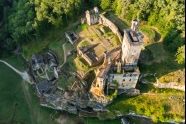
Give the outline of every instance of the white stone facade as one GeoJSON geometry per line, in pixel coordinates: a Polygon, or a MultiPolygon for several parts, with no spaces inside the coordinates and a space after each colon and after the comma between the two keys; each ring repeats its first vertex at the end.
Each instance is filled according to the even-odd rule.
{"type": "Polygon", "coordinates": [[[109,81],[111,84],[114,80],[117,81],[118,85],[118,89],[128,89],[135,88],[138,80],[139,74],[138,72],[132,72],[134,73],[124,74],[126,73],[122,74],[109,74],[109,81]]]}

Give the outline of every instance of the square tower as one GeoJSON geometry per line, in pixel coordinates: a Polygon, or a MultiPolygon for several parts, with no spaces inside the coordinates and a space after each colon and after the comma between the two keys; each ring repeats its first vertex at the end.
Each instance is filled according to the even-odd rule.
{"type": "Polygon", "coordinates": [[[143,43],[143,36],[138,30],[138,26],[139,20],[135,19],[132,22],[132,24],[131,29],[125,29],[124,32],[123,40],[122,45],[122,64],[125,66],[130,66],[135,69],[137,66],[138,61],[140,54],[143,43]]]}
{"type": "Polygon", "coordinates": [[[88,25],[92,25],[98,23],[99,17],[99,12],[98,7],[94,7],[94,9],[89,11],[88,9],[85,13],[86,13],[86,18],[88,25]]]}

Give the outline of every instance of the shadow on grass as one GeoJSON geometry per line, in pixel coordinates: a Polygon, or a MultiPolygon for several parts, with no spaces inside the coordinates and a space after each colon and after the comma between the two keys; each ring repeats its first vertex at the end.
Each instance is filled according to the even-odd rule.
{"type": "Polygon", "coordinates": [[[185,68],[184,64],[178,64],[175,60],[174,54],[170,53],[169,53],[163,49],[163,43],[161,42],[157,42],[159,43],[150,44],[152,45],[147,46],[146,50],[145,50],[141,52],[142,58],[139,62],[139,66],[140,72],[144,74],[147,73],[156,73],[158,78],[159,78],[171,72],[177,71],[177,70],[181,69],[181,70],[185,68]]]}
{"type": "Polygon", "coordinates": [[[120,30],[122,37],[124,32],[123,31],[123,30],[129,28],[128,24],[124,22],[124,21],[117,17],[113,11],[109,11],[105,13],[104,16],[106,17],[116,25],[119,29],[119,32],[120,30]]]}
{"type": "Polygon", "coordinates": [[[161,39],[161,35],[155,30],[153,29],[155,33],[155,36],[154,41],[156,42],[160,40],[161,39]]]}

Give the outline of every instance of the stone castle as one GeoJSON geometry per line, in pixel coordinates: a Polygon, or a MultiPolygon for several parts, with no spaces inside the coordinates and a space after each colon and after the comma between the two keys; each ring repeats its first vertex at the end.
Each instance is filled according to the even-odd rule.
{"type": "Polygon", "coordinates": [[[98,7],[94,7],[94,9],[89,11],[87,9],[86,14],[86,20],[87,24],[92,25],[97,23],[102,24],[110,28],[119,38],[122,43],[121,47],[115,49],[111,51],[106,51],[104,54],[104,60],[102,65],[96,70],[95,69],[96,75],[96,77],[92,83],[90,90],[91,95],[92,93],[93,98],[97,100],[102,103],[106,103],[107,101],[104,97],[107,93],[109,89],[113,89],[111,88],[116,87],[121,90],[134,89],[135,89],[140,73],[137,67],[137,65],[139,57],[143,43],[143,35],[139,32],[138,28],[139,20],[137,19],[132,20],[132,22],[131,29],[124,29],[124,33],[123,38],[121,35],[118,30],[117,26],[108,19],[99,13],[98,7]]]}
{"type": "MultiPolygon", "coordinates": [[[[94,9],[90,11],[86,11],[86,19],[84,19],[90,26],[97,23],[101,24],[110,28],[115,35],[117,35],[121,43],[121,44],[108,51],[103,52],[103,55],[97,56],[92,53],[90,49],[95,47],[100,44],[93,44],[84,46],[77,48],[78,55],[82,57],[90,66],[94,66],[100,64],[102,66],[97,66],[94,70],[96,76],[93,82],[87,83],[82,76],[80,76],[77,72],[73,72],[60,69],[59,65],[59,61],[56,55],[51,51],[47,53],[43,53],[39,55],[33,55],[30,59],[29,63],[30,67],[30,75],[33,81],[33,86],[34,86],[41,106],[45,106],[57,110],[64,110],[74,114],[79,113],[85,112],[86,109],[88,109],[86,113],[95,112],[107,111],[105,107],[107,105],[114,99],[109,97],[108,92],[111,89],[115,89],[117,95],[121,93],[125,92],[129,95],[131,93],[135,95],[139,93],[135,88],[140,74],[137,65],[139,57],[143,43],[143,36],[138,30],[139,19],[133,19],[131,29],[126,29],[125,28],[123,38],[116,25],[108,19],[99,13],[97,6],[94,9]],[[62,79],[69,80],[74,83],[70,86],[60,86],[63,81],[62,79]]],[[[73,31],[69,31],[65,33],[65,34],[70,43],[73,45],[77,43],[79,38],[73,31]]]]}

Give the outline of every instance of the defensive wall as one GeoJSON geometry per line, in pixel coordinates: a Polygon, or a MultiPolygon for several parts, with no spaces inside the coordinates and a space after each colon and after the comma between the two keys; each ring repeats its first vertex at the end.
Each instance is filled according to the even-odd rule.
{"type": "Polygon", "coordinates": [[[120,32],[119,31],[118,27],[112,22],[103,15],[101,13],[99,16],[99,23],[110,28],[111,29],[113,33],[117,35],[121,43],[122,43],[122,36],[120,32]]]}

